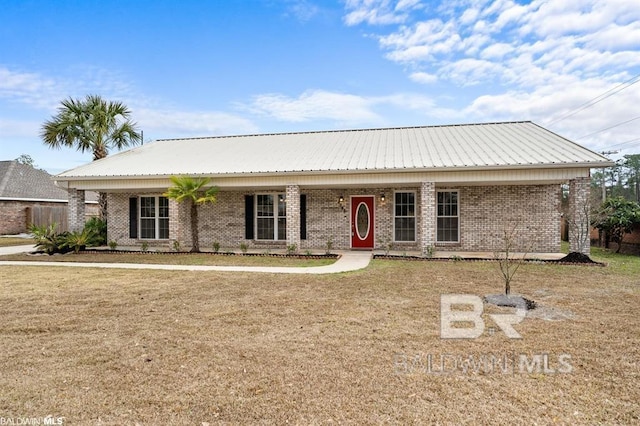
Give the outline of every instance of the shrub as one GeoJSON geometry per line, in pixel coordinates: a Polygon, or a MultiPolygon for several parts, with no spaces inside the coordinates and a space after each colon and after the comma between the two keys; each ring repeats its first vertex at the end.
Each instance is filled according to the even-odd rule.
{"type": "Polygon", "coordinates": [[[77,254],[79,251],[84,250],[88,246],[94,245],[96,238],[94,231],[91,229],[86,227],[81,231],[76,231],[67,233],[63,238],[64,240],[62,247],[73,251],[77,254]]]}
{"type": "Polygon", "coordinates": [[[295,244],[289,244],[291,245],[287,245],[287,255],[292,255],[296,253],[297,249],[297,245],[295,244]]]}
{"type": "Polygon", "coordinates": [[[247,243],[244,243],[244,242],[240,244],[240,249],[243,254],[246,254],[248,249],[248,247],[247,243]]]}
{"type": "Polygon", "coordinates": [[[218,253],[220,249],[220,243],[216,241],[216,242],[213,243],[213,249],[214,253],[218,253]]]}
{"type": "Polygon", "coordinates": [[[144,241],[141,246],[141,250],[144,252],[147,252],[149,247],[149,243],[146,241],[144,241]]]}
{"type": "Polygon", "coordinates": [[[386,238],[379,238],[378,241],[384,251],[385,256],[388,256],[390,251],[392,250],[394,245],[392,240],[390,240],[392,239],[388,237],[386,238]]]}
{"type": "Polygon", "coordinates": [[[29,232],[33,235],[36,242],[36,248],[50,255],[57,253],[65,253],[71,250],[66,246],[68,233],[67,232],[59,233],[55,232],[58,224],[54,223],[48,226],[43,225],[41,226],[31,225],[29,228],[29,232]]]}
{"type": "Polygon", "coordinates": [[[85,223],[84,230],[88,230],[91,234],[91,239],[87,245],[88,247],[101,246],[107,244],[107,226],[106,221],[96,217],[92,217],[85,223]]]}
{"type": "Polygon", "coordinates": [[[330,254],[333,247],[333,238],[331,237],[327,240],[326,247],[326,254],[330,254]]]}
{"type": "Polygon", "coordinates": [[[117,241],[113,240],[112,240],[108,242],[108,245],[111,250],[115,250],[116,249],[118,245],[117,241]]]}

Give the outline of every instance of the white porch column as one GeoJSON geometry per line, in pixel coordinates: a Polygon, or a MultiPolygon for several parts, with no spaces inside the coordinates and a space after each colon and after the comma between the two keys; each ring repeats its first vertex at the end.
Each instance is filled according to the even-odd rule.
{"type": "Polygon", "coordinates": [[[287,185],[286,190],[286,223],[287,245],[290,246],[295,245],[296,251],[300,249],[301,240],[300,229],[300,191],[298,185],[287,185]]]}
{"type": "Polygon", "coordinates": [[[574,179],[569,182],[569,209],[568,218],[569,234],[570,252],[579,252],[590,255],[590,228],[589,213],[590,177],[582,177],[574,179]]]}
{"type": "Polygon", "coordinates": [[[78,190],[74,188],[68,188],[68,231],[82,231],[85,223],[85,190],[78,190]]]}
{"type": "Polygon", "coordinates": [[[422,253],[426,255],[429,251],[429,247],[434,247],[436,239],[436,195],[435,182],[422,182],[420,196],[420,213],[421,211],[420,217],[421,221],[420,226],[420,240],[422,253]]]}

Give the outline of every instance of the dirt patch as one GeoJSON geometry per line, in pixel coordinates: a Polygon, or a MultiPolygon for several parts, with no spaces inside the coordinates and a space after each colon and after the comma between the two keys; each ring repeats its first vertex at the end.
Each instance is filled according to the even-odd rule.
{"type": "Polygon", "coordinates": [[[490,295],[486,295],[483,300],[487,303],[503,307],[511,307],[520,309],[531,310],[536,309],[536,302],[534,301],[519,295],[494,294],[490,295]]]}
{"type": "Polygon", "coordinates": [[[571,320],[575,319],[575,314],[571,311],[567,309],[563,309],[556,307],[552,306],[548,306],[542,305],[538,303],[535,310],[527,311],[526,317],[531,318],[541,319],[547,321],[556,321],[571,320]]]}

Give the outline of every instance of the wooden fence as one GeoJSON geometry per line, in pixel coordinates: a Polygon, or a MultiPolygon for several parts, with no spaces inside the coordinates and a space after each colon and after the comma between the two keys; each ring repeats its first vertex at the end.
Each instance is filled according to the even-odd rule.
{"type": "Polygon", "coordinates": [[[39,226],[47,226],[54,223],[57,223],[56,231],[61,232],[68,231],[67,212],[68,207],[66,206],[32,206],[26,208],[27,227],[33,224],[39,226]]]}

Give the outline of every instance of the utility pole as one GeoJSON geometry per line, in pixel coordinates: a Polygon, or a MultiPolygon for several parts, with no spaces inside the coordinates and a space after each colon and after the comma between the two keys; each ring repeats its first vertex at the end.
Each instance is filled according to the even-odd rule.
{"type": "MultiPolygon", "coordinates": [[[[606,174],[604,169],[603,168],[602,175],[602,182],[601,186],[602,192],[602,200],[603,204],[606,199],[606,193],[605,178],[606,174]]],[[[605,155],[617,154],[620,151],[614,150],[610,150],[612,151],[601,151],[600,154],[605,155]]]]}

